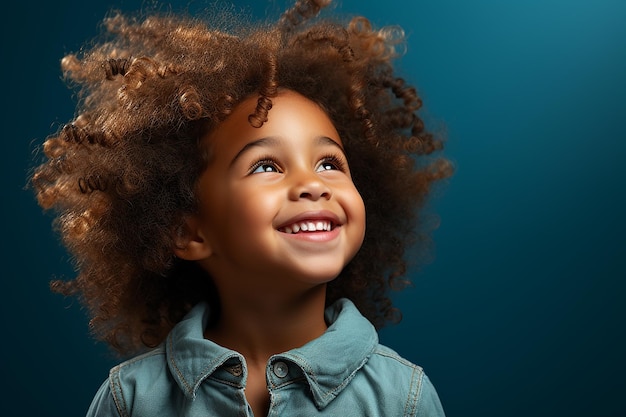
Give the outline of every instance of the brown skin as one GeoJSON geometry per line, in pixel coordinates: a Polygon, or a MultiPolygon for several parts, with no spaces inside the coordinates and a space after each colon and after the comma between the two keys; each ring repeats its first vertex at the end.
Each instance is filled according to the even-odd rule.
{"type": "Polygon", "coordinates": [[[270,404],[265,379],[265,367],[271,356],[303,345],[323,334],[326,329],[324,314],[326,299],[326,284],[337,277],[362,245],[365,229],[365,211],[363,202],[352,181],[340,138],[331,120],[317,104],[294,92],[285,89],[275,98],[269,120],[261,128],[254,128],[246,122],[257,103],[256,97],[247,98],[233,110],[232,114],[204,139],[212,155],[211,161],[198,182],[199,213],[187,217],[187,241],[180,241],[175,253],[179,258],[198,262],[214,280],[222,305],[221,317],[205,334],[208,339],[239,352],[245,357],[248,368],[246,395],[255,415],[265,415],[270,404]],[[300,231],[293,233],[291,224],[332,223],[332,230],[300,231]]]}
{"type": "Polygon", "coordinates": [[[188,217],[189,242],[184,250],[176,251],[178,257],[189,260],[197,260],[213,279],[223,299],[227,285],[245,302],[247,288],[253,301],[265,293],[273,304],[280,301],[283,292],[289,304],[292,292],[297,294],[319,284],[324,284],[336,278],[361,247],[365,231],[365,211],[363,202],[353,182],[339,136],[330,119],[317,104],[292,91],[283,91],[275,98],[269,120],[260,128],[254,128],[245,122],[256,104],[256,97],[244,100],[223,123],[214,130],[206,140],[212,154],[212,160],[198,181],[198,213],[188,217]],[[332,231],[286,233],[285,229],[294,223],[300,224],[308,222],[332,222],[332,231]],[[190,252],[198,253],[193,257],[188,256],[190,252]]]}

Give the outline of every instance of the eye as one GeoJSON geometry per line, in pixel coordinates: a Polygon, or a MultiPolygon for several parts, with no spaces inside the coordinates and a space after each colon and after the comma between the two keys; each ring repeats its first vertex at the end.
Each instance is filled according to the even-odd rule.
{"type": "Polygon", "coordinates": [[[337,170],[345,172],[346,168],[346,162],[341,158],[335,155],[329,155],[322,158],[322,159],[316,171],[320,172],[332,170],[337,170]]]}
{"type": "Polygon", "coordinates": [[[277,164],[274,160],[267,158],[263,158],[252,165],[249,170],[249,174],[253,174],[271,172],[277,172],[275,173],[281,172],[277,164]]]}

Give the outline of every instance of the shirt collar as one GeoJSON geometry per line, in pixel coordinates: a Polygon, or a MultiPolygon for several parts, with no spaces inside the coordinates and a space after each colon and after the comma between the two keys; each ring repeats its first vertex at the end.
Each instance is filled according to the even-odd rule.
{"type": "MultiPolygon", "coordinates": [[[[299,367],[305,376],[317,407],[321,409],[328,405],[347,385],[354,375],[367,361],[378,343],[377,333],[369,321],[362,316],[352,302],[347,299],[340,299],[325,310],[325,317],[329,327],[323,335],[299,348],[273,356],[270,360],[287,360],[299,367]]],[[[207,324],[209,315],[209,305],[203,302],[198,304],[175,326],[166,339],[166,355],[171,372],[179,386],[188,397],[195,398],[196,392],[202,381],[221,367],[243,365],[244,359],[239,353],[216,344],[204,338],[204,330],[207,324]]]]}
{"type": "Polygon", "coordinates": [[[272,358],[283,358],[296,364],[303,372],[307,380],[317,407],[321,409],[327,406],[348,384],[358,370],[366,363],[378,344],[378,335],[372,324],[360,314],[355,305],[349,299],[340,299],[326,309],[325,314],[326,320],[329,326],[326,332],[320,337],[308,343],[303,346],[275,356],[272,358]]]}
{"type": "Polygon", "coordinates": [[[188,314],[172,329],[165,342],[166,355],[169,367],[174,378],[187,397],[195,398],[198,387],[205,379],[219,368],[227,364],[232,365],[242,365],[244,361],[242,355],[232,350],[223,347],[211,341],[204,338],[204,331],[209,319],[210,309],[207,303],[201,302],[192,308],[188,314]]]}

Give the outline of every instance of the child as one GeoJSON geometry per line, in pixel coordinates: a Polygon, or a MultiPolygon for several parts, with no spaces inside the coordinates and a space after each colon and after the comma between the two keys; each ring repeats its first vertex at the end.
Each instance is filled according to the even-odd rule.
{"type": "Polygon", "coordinates": [[[274,24],[228,30],[208,27],[196,18],[155,14],[139,20],[118,14],[104,20],[109,36],[77,56],[68,54],[61,62],[65,75],[80,88],[77,117],[43,143],[47,160],[36,169],[32,181],[41,207],[58,210],[56,223],[76,263],[78,277],[70,282],[53,281],[53,291],[79,296],[91,313],[93,334],[130,359],[113,368],[88,409],[91,416],[248,415],[297,416],[442,416],[439,396],[421,369],[379,343],[375,329],[398,317],[387,292],[404,284],[404,249],[418,237],[417,209],[422,205],[432,183],[451,174],[448,161],[431,156],[442,144],[425,130],[416,112],[422,104],[414,89],[393,73],[394,46],[403,41],[401,30],[374,30],[366,18],[356,17],[346,24],[316,17],[329,0],[300,0],[274,24]]]}

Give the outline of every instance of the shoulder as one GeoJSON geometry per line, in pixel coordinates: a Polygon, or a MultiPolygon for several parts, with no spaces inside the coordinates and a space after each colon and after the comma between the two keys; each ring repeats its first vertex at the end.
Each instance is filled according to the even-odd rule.
{"type": "Polygon", "coordinates": [[[165,350],[163,346],[161,346],[123,362],[114,367],[110,370],[109,377],[112,386],[116,391],[125,386],[142,387],[145,389],[151,389],[153,385],[159,382],[168,373],[168,369],[165,350]]]}
{"type": "Polygon", "coordinates": [[[366,364],[366,368],[370,368],[381,378],[389,378],[397,381],[399,378],[403,380],[419,379],[423,377],[424,373],[423,368],[415,364],[403,357],[394,350],[384,345],[378,344],[374,349],[366,364]]]}
{"type": "Polygon", "coordinates": [[[206,374],[206,364],[214,362],[216,354],[212,344],[204,339],[203,334],[207,309],[205,304],[199,302],[172,330],[164,342],[158,347],[120,363],[111,369],[107,381],[103,384],[93,400],[89,416],[131,416],[176,415],[175,407],[187,396],[192,397],[199,382],[206,374]],[[100,409],[114,412],[95,412],[100,409]]]}
{"type": "Polygon", "coordinates": [[[158,393],[169,390],[170,380],[164,347],[160,347],[120,363],[110,370],[108,379],[103,383],[94,397],[87,416],[130,416],[135,404],[143,398],[159,398],[158,393]]]}
{"type": "Polygon", "coordinates": [[[404,416],[440,417],[444,416],[443,408],[436,390],[421,366],[417,365],[403,357],[391,348],[378,344],[361,372],[376,382],[381,398],[404,403],[404,416]]]}

